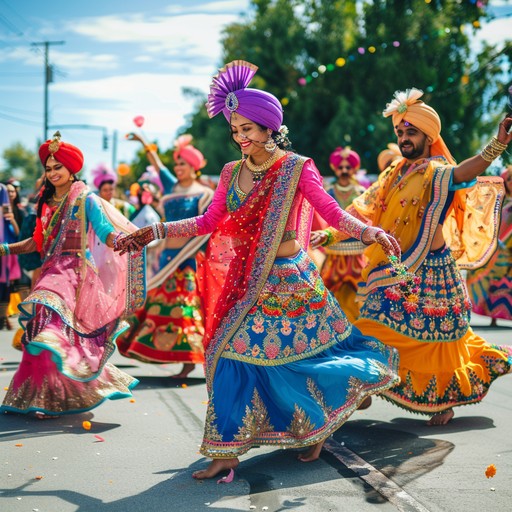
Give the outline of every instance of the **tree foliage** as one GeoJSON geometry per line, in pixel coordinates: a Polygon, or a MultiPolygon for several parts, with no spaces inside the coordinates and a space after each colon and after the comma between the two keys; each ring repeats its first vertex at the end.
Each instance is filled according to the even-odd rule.
{"type": "MultiPolygon", "coordinates": [[[[512,46],[510,41],[500,48],[484,45],[475,56],[471,43],[485,12],[473,2],[446,0],[376,0],[363,2],[354,0],[252,0],[250,11],[246,18],[227,27],[223,37],[223,62],[241,58],[260,66],[251,86],[264,89],[276,95],[284,105],[284,123],[290,128],[290,137],[297,152],[313,157],[320,169],[327,169],[329,153],[338,146],[349,145],[361,155],[363,167],[375,173],[377,155],[394,137],[392,126],[381,114],[394,92],[414,86],[426,92],[423,99],[438,111],[443,123],[442,135],[458,161],[475,154],[487,138],[496,131],[497,122],[503,115],[507,97],[507,78],[511,72],[512,46]],[[304,87],[297,83],[301,77],[309,79],[304,87]]],[[[238,157],[228,144],[229,130],[222,115],[212,120],[207,117],[203,98],[198,98],[197,107],[183,131],[193,134],[196,145],[210,161],[206,172],[217,174],[225,162],[238,157]]]]}
{"type": "Polygon", "coordinates": [[[27,191],[33,190],[36,180],[42,175],[42,167],[35,151],[25,148],[21,143],[17,142],[6,148],[2,154],[5,164],[0,173],[0,181],[4,182],[11,178],[14,178],[20,181],[23,189],[27,191]]]}

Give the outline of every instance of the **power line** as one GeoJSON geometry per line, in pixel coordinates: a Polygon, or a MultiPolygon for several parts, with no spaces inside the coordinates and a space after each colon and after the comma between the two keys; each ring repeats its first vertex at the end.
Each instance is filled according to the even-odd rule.
{"type": "Polygon", "coordinates": [[[32,46],[36,47],[40,46],[44,46],[44,62],[45,70],[44,93],[44,136],[43,140],[47,140],[48,136],[48,119],[49,83],[53,82],[53,73],[51,65],[49,63],[49,47],[52,45],[60,45],[64,44],[64,41],[43,41],[45,42],[32,43],[32,46]]]}
{"type": "Polygon", "coordinates": [[[39,125],[39,122],[32,121],[12,116],[11,116],[7,114],[0,113],[0,118],[10,121],[15,122],[22,124],[34,126],[39,125]]]}

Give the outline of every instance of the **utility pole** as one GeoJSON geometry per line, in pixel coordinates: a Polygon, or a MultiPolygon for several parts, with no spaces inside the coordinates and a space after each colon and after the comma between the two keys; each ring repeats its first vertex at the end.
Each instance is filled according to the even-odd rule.
{"type": "Polygon", "coordinates": [[[44,134],[43,141],[46,141],[48,138],[48,111],[49,101],[48,94],[49,92],[48,87],[49,83],[53,82],[53,69],[49,62],[49,49],[50,45],[60,45],[64,44],[64,41],[43,41],[45,42],[32,43],[32,46],[44,46],[44,62],[45,70],[44,93],[44,134]]]}

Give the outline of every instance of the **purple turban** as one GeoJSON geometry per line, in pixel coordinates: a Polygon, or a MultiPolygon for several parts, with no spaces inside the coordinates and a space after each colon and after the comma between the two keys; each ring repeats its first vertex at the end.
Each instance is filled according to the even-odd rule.
{"type": "Polygon", "coordinates": [[[225,65],[214,78],[210,86],[210,91],[206,105],[207,111],[210,118],[214,118],[221,110],[229,123],[232,112],[235,112],[267,128],[278,131],[281,126],[283,118],[283,112],[280,101],[273,95],[264,91],[247,87],[258,69],[254,64],[240,60],[236,60],[225,65]]]}

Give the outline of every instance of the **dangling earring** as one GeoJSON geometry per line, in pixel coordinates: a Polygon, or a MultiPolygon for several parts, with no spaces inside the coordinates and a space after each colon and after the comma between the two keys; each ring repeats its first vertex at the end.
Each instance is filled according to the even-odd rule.
{"type": "Polygon", "coordinates": [[[269,130],[267,140],[264,146],[265,150],[270,153],[272,153],[276,150],[277,146],[276,142],[275,141],[272,136],[272,132],[270,131],[269,130]]]}

